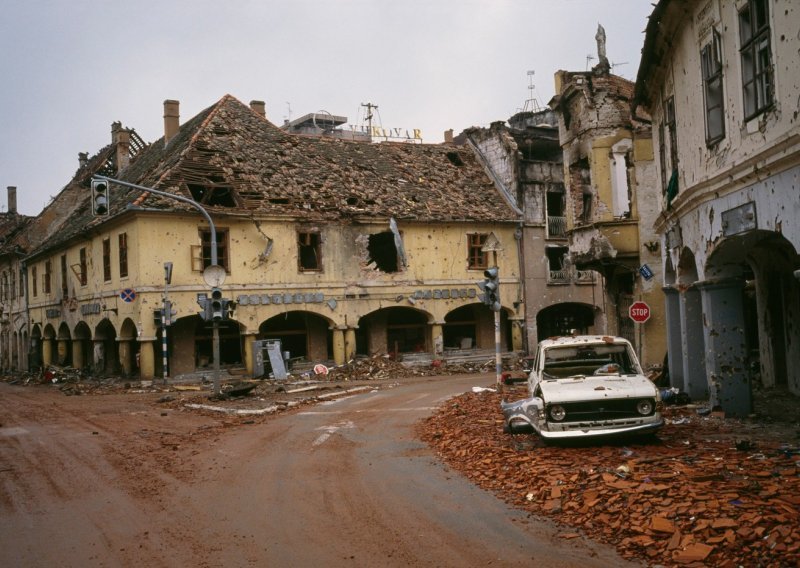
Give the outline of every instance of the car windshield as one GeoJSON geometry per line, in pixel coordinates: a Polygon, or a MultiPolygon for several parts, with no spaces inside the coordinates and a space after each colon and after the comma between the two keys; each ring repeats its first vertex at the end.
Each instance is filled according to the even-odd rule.
{"type": "Polygon", "coordinates": [[[601,343],[601,344],[552,346],[544,352],[544,370],[545,378],[553,379],[579,376],[620,375],[637,373],[638,370],[626,345],[601,343]]]}

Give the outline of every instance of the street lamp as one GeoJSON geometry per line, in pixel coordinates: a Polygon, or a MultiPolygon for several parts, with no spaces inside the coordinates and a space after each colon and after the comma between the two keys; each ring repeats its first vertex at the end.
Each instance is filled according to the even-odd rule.
{"type": "MultiPolygon", "coordinates": [[[[204,272],[204,279],[211,288],[220,286],[224,280],[225,272],[224,268],[218,265],[218,260],[216,230],[214,223],[210,215],[200,204],[193,200],[179,195],[172,194],[149,187],[138,185],[101,175],[93,175],[92,184],[103,182],[113,183],[151,193],[170,199],[186,203],[200,211],[210,226],[211,264],[204,272]]],[[[219,320],[212,318],[213,340],[214,378],[213,383],[214,395],[219,396],[221,392],[219,372],[220,368],[219,320]]]]}

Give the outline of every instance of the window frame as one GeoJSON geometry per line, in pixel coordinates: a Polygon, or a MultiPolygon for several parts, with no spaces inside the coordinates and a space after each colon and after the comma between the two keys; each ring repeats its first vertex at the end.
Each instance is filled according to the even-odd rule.
{"type": "Polygon", "coordinates": [[[762,114],[773,106],[775,98],[774,86],[772,48],[769,4],[769,0],[747,0],[738,15],[740,46],[740,55],[744,120],[748,121],[762,114]],[[759,17],[764,21],[758,22],[759,17]],[[766,60],[762,59],[765,54],[766,60]]]}
{"type": "Polygon", "coordinates": [[[69,293],[68,289],[67,264],[67,255],[63,254],[60,258],[61,280],[61,289],[63,298],[67,298],[69,293]]]}
{"type": "Polygon", "coordinates": [[[111,267],[111,243],[110,237],[102,240],[103,268],[103,274],[104,282],[109,282],[112,280],[111,267]]]}
{"type": "Polygon", "coordinates": [[[721,36],[717,30],[713,28],[711,40],[700,51],[701,67],[701,73],[703,85],[705,128],[707,146],[712,146],[726,137],[723,70],[721,36]],[[719,122],[718,130],[712,131],[712,116],[719,122]]]}
{"type": "Polygon", "coordinates": [[[119,257],[118,261],[119,269],[119,275],[120,279],[128,277],[128,254],[127,233],[123,232],[118,235],[118,251],[119,257]]]}
{"type": "Polygon", "coordinates": [[[43,293],[47,295],[51,294],[51,260],[49,259],[44,262],[43,285],[43,293]]]}
{"type": "Polygon", "coordinates": [[[467,233],[467,270],[486,270],[489,266],[489,256],[488,252],[481,250],[489,236],[489,233],[474,233],[467,233]]]}
{"type": "MultiPolygon", "coordinates": [[[[199,234],[201,245],[192,245],[192,270],[196,272],[203,272],[207,267],[211,265],[211,229],[199,229],[199,234]]],[[[225,269],[226,273],[230,274],[229,241],[229,228],[216,228],[217,260],[219,265],[225,269]]]]}
{"type": "Polygon", "coordinates": [[[37,267],[33,266],[31,269],[31,277],[32,293],[32,297],[38,297],[37,274],[37,267]]]}
{"type": "Polygon", "coordinates": [[[303,273],[308,272],[313,272],[318,273],[323,271],[322,258],[322,242],[320,230],[302,230],[298,229],[297,234],[297,245],[298,271],[303,273]],[[304,248],[311,249],[316,260],[316,267],[309,267],[305,266],[303,261],[304,257],[303,252],[304,248]],[[303,243],[304,237],[310,237],[304,240],[311,240],[316,242],[303,243]]]}
{"type": "Polygon", "coordinates": [[[79,280],[81,286],[86,286],[88,282],[88,271],[87,252],[85,247],[81,247],[79,251],[79,280]]]}

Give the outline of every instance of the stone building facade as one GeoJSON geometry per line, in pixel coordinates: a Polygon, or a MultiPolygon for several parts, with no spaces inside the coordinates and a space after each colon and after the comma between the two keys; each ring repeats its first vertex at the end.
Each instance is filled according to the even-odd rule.
{"type": "Polygon", "coordinates": [[[220,358],[223,366],[254,372],[257,342],[279,339],[291,358],[310,363],[341,364],[358,355],[384,355],[442,358],[452,351],[494,352],[494,315],[478,298],[476,283],[490,264],[496,262],[501,271],[501,330],[503,351],[521,351],[523,311],[518,302],[521,287],[515,234],[520,218],[505,198],[488,202],[484,196],[498,190],[472,149],[444,145],[367,143],[287,134],[268,122],[261,104],[246,105],[228,95],[181,125],[177,101],[165,101],[165,137],[132,154],[121,126],[114,144],[89,160],[53,202],[51,220],[37,219],[50,233],[26,258],[31,336],[41,347],[41,361],[139,377],[175,376],[211,369],[211,332],[197,302],[211,290],[202,277],[211,260],[211,231],[205,219],[190,205],[130,186],[111,183],[109,216],[92,216],[89,183],[92,175],[110,170],[112,179],[189,198],[207,210],[215,223],[218,263],[226,273],[221,292],[237,306],[231,317],[220,324],[220,358]],[[167,297],[174,312],[166,332],[156,318],[167,297]],[[482,249],[489,241],[501,244],[495,257],[482,249]],[[171,281],[166,282],[165,264],[172,263],[171,281]]]}
{"type": "Polygon", "coordinates": [[[524,336],[527,350],[532,353],[538,341],[552,336],[572,333],[594,333],[605,328],[605,315],[602,309],[600,275],[592,270],[579,270],[570,261],[567,234],[564,172],[555,113],[549,109],[540,111],[523,111],[509,118],[508,123],[495,122],[488,128],[470,128],[455,140],[473,147],[490,170],[505,194],[519,211],[522,219],[517,235],[524,286],[520,300],[524,304],[525,320],[524,336]]]}
{"type": "Polygon", "coordinates": [[[798,120],[800,93],[800,67],[798,63],[800,6],[789,0],[711,0],[684,2],[661,0],[655,7],[648,24],[635,93],[636,112],[652,115],[660,209],[655,228],[659,235],[666,306],[670,373],[674,382],[696,398],[708,397],[728,414],[743,416],[752,411],[752,387],[781,388],[800,395],[800,333],[796,322],[800,319],[800,222],[800,130],[798,120]]]}

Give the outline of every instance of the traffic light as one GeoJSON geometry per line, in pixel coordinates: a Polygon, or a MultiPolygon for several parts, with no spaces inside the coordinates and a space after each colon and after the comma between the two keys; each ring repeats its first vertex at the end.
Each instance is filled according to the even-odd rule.
{"type": "Polygon", "coordinates": [[[208,299],[206,304],[208,312],[208,320],[219,321],[225,319],[225,314],[224,301],[222,297],[222,292],[220,288],[212,288],[210,301],[208,299]]]}
{"type": "Polygon", "coordinates": [[[224,298],[222,299],[223,317],[224,320],[228,320],[233,319],[236,303],[234,300],[224,298]]]}
{"type": "Polygon", "coordinates": [[[93,216],[109,216],[109,185],[106,180],[92,179],[91,184],[91,188],[92,212],[93,216]]]}
{"type": "Polygon", "coordinates": [[[483,302],[493,311],[500,311],[501,307],[499,288],[499,271],[498,267],[491,267],[484,271],[485,280],[478,285],[483,292],[483,302]]]}

